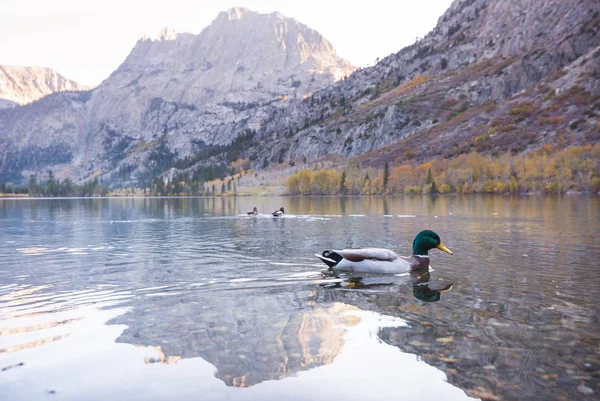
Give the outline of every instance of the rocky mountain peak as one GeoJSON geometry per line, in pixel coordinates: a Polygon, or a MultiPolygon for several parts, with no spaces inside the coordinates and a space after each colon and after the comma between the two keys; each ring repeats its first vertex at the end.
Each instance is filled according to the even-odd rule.
{"type": "Polygon", "coordinates": [[[146,37],[139,40],[121,67],[120,71],[127,70],[133,65],[146,67],[159,66],[180,71],[199,70],[203,71],[235,68],[237,77],[244,76],[250,80],[256,80],[265,74],[280,73],[298,68],[312,72],[331,74],[334,82],[356,70],[348,62],[338,57],[331,43],[316,31],[292,18],[286,17],[279,13],[261,14],[239,6],[220,13],[214,21],[199,34],[177,34],[172,29],[164,28],[154,41],[146,37]]]}
{"type": "Polygon", "coordinates": [[[149,176],[159,168],[154,161],[146,160],[147,153],[140,159],[136,148],[152,150],[159,144],[181,158],[194,154],[200,146],[226,146],[242,134],[256,130],[293,99],[300,99],[321,90],[354,71],[354,67],[336,55],[332,45],[319,33],[295,20],[277,13],[263,14],[237,7],[217,15],[211,24],[198,34],[178,33],[165,27],[154,39],[144,38],[138,41],[124,62],[94,91],[83,96],[68,95],[55,97],[16,114],[0,114],[0,124],[4,124],[6,148],[19,149],[20,154],[37,155],[40,148],[48,149],[48,157],[30,159],[36,161],[24,163],[19,159],[8,159],[0,165],[0,177],[18,177],[24,166],[36,171],[43,164],[53,164],[58,177],[68,176],[75,180],[85,180],[95,171],[110,172],[131,170],[131,163],[138,165],[142,175],[149,176]],[[40,136],[40,126],[45,134],[40,136]]]}
{"type": "Polygon", "coordinates": [[[158,41],[169,41],[176,40],[177,38],[177,33],[172,28],[164,27],[165,28],[161,29],[156,37],[157,42],[158,41]]]}
{"type": "Polygon", "coordinates": [[[250,14],[255,14],[253,15],[259,14],[243,7],[233,7],[228,10],[223,12],[218,15],[224,17],[228,20],[239,20],[250,14]]]}
{"type": "Polygon", "coordinates": [[[0,65],[0,108],[8,108],[30,103],[55,92],[88,90],[90,87],[80,84],[63,76],[50,68],[40,67],[29,67],[0,65]]]}
{"type": "MultiPolygon", "coordinates": [[[[186,77],[176,78],[181,82],[188,80],[201,92],[187,88],[176,94],[177,101],[193,102],[227,98],[228,101],[244,101],[271,98],[276,94],[286,96],[290,94],[290,87],[295,95],[301,95],[313,92],[350,74],[355,70],[348,62],[338,57],[332,45],[319,33],[291,18],[284,17],[281,13],[261,14],[244,8],[236,7],[220,13],[214,21],[199,34],[176,34],[173,30],[164,29],[159,33],[158,40],[139,40],[125,61],[112,77],[121,77],[121,86],[133,82],[142,74],[153,80],[157,79],[162,81],[166,73],[172,81],[175,75],[181,74],[186,77]],[[241,92],[245,93],[240,96],[234,94],[241,92]],[[315,81],[318,75],[320,83],[315,81]]],[[[118,80],[114,79],[103,86],[110,86],[118,80]]]]}

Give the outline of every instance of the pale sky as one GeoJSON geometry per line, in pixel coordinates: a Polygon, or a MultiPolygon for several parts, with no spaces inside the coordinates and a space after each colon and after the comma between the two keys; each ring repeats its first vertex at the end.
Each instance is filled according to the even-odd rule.
{"type": "Polygon", "coordinates": [[[63,75],[82,84],[96,85],[109,76],[127,56],[138,39],[146,35],[153,37],[164,27],[171,27],[177,32],[188,32],[197,34],[214,20],[219,12],[237,6],[264,13],[278,11],[318,31],[331,42],[339,55],[359,67],[374,65],[376,57],[382,58],[414,42],[417,37],[422,37],[436,25],[438,19],[449,6],[453,0],[92,0],[0,0],[0,64],[11,65],[51,67],[63,75]]]}

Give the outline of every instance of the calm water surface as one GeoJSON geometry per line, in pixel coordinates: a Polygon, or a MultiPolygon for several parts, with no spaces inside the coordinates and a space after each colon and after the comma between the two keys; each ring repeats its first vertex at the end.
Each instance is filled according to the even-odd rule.
{"type": "Polygon", "coordinates": [[[529,197],[420,197],[304,198],[72,199],[0,200],[0,400],[435,400],[596,400],[600,393],[600,323],[598,318],[600,241],[599,198],[579,196],[555,198],[529,197]],[[330,248],[377,246],[408,253],[415,234],[426,227],[437,231],[455,256],[433,250],[431,274],[419,277],[330,277],[320,274],[324,267],[312,254],[330,248]],[[251,217],[243,215],[254,206],[267,213],[283,205],[291,215],[279,220],[266,215],[251,217]]]}

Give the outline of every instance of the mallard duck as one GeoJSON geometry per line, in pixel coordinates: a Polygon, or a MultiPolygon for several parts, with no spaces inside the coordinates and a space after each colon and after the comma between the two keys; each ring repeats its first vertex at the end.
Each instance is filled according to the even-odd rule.
{"type": "Polygon", "coordinates": [[[281,208],[272,212],[272,216],[276,217],[280,217],[284,215],[285,213],[284,207],[281,207],[281,208]]]}
{"type": "Polygon", "coordinates": [[[333,250],[325,250],[322,255],[316,254],[329,268],[338,271],[373,273],[386,273],[391,274],[427,270],[429,266],[429,257],[428,252],[430,249],[437,248],[452,255],[451,251],[443,245],[438,234],[430,230],[425,230],[418,233],[413,242],[413,251],[411,256],[406,257],[400,256],[391,250],[376,248],[333,250]]]}
{"type": "Polygon", "coordinates": [[[247,212],[248,215],[258,215],[259,213],[258,209],[256,208],[258,207],[254,207],[252,211],[247,212]]]}

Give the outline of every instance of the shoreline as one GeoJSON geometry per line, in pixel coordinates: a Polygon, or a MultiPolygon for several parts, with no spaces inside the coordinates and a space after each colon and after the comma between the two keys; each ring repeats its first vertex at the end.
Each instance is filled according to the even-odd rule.
{"type": "Polygon", "coordinates": [[[4,194],[0,193],[0,200],[43,199],[55,199],[59,200],[72,199],[124,199],[128,198],[132,199],[193,198],[249,198],[253,197],[262,198],[292,197],[299,198],[337,198],[382,197],[423,197],[432,198],[454,196],[468,196],[523,197],[527,196],[546,197],[569,196],[600,196],[600,192],[595,193],[590,191],[570,191],[563,193],[526,192],[513,194],[509,193],[455,193],[433,194],[365,194],[343,195],[338,194],[324,195],[301,195],[279,194],[269,194],[207,195],[170,195],[166,196],[156,195],[120,195],[120,194],[100,196],[78,197],[58,197],[19,195],[20,194],[4,194]]]}

